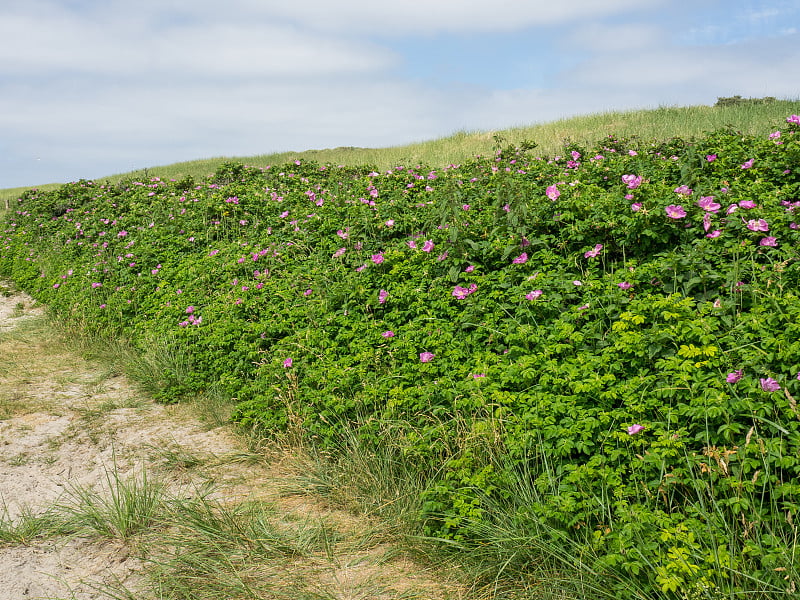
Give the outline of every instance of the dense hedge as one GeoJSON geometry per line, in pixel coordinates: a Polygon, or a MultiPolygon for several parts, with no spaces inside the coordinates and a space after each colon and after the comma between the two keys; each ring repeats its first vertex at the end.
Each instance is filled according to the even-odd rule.
{"type": "Polygon", "coordinates": [[[669,595],[684,590],[744,590],[753,581],[785,588],[785,562],[796,548],[800,501],[800,335],[800,230],[800,119],[794,116],[766,140],[727,131],[714,132],[698,140],[659,143],[607,138],[594,148],[566,147],[562,157],[532,158],[529,151],[506,148],[487,158],[437,171],[419,165],[378,173],[362,168],[296,163],[261,170],[230,163],[203,182],[130,181],[116,186],[82,180],[49,193],[27,192],[4,220],[0,271],[65,319],[79,319],[93,330],[124,336],[144,354],[160,347],[165,362],[160,397],[166,401],[210,389],[237,400],[236,421],[265,432],[294,428],[318,444],[333,446],[345,425],[378,442],[390,423],[408,455],[430,479],[423,516],[430,534],[479,543],[479,525],[492,519],[486,504],[508,498],[521,473],[530,473],[538,501],[517,507],[519,519],[546,525],[551,534],[580,540],[599,570],[641,580],[641,586],[669,595]],[[768,532],[753,543],[752,529],[768,532]]]}

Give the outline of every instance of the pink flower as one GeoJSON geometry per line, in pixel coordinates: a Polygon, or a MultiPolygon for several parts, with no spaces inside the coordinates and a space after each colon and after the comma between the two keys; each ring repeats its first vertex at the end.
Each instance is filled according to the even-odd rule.
{"type": "Polygon", "coordinates": [[[599,254],[603,247],[603,245],[601,244],[596,244],[593,250],[588,251],[584,253],[584,257],[586,258],[595,257],[599,254]]]}
{"type": "Polygon", "coordinates": [[[372,262],[375,264],[380,264],[385,261],[383,253],[379,253],[377,254],[373,254],[371,257],[372,262]]]}
{"type": "Polygon", "coordinates": [[[796,115],[794,114],[789,117],[787,117],[786,122],[789,123],[800,124],[800,115],[796,115]]]}
{"type": "Polygon", "coordinates": [[[393,227],[395,223],[396,222],[392,219],[388,219],[390,220],[385,221],[385,226],[388,227],[393,227]]]}
{"type": "Polygon", "coordinates": [[[757,206],[755,202],[751,200],[744,200],[738,203],[739,207],[747,209],[752,209],[757,207],[755,206],[757,206]]]}
{"type": "Polygon", "coordinates": [[[773,247],[777,247],[777,241],[775,237],[770,236],[766,236],[759,241],[759,245],[762,246],[773,247]]]}
{"type": "Polygon", "coordinates": [[[188,314],[190,314],[194,313],[195,309],[195,307],[193,306],[188,306],[185,312],[188,314]]]}
{"type": "Polygon", "coordinates": [[[769,227],[767,221],[763,219],[750,219],[746,224],[748,229],[755,232],[765,232],[769,231],[769,227]]]}
{"type": "Polygon", "coordinates": [[[314,291],[310,288],[309,288],[304,291],[304,296],[310,296],[313,292],[314,291]]]}
{"type": "Polygon", "coordinates": [[[477,290],[477,285],[473,283],[467,288],[460,286],[456,285],[452,293],[452,296],[460,300],[462,300],[477,290]]]}
{"type": "Polygon", "coordinates": [[[338,258],[342,256],[346,251],[346,248],[342,247],[333,253],[332,258],[338,258]]]}
{"type": "Polygon", "coordinates": [[[527,262],[528,258],[528,254],[524,252],[512,260],[512,264],[523,264],[527,262]]]}
{"type": "Polygon", "coordinates": [[[635,435],[643,431],[645,428],[643,425],[639,424],[634,424],[628,427],[627,427],[626,431],[630,436],[635,435]]]}
{"type": "Polygon", "coordinates": [[[720,236],[722,232],[721,230],[715,230],[705,235],[707,238],[712,239],[716,238],[720,236]]]}
{"type": "Polygon", "coordinates": [[[581,286],[582,284],[583,283],[579,280],[573,280],[572,282],[574,286],[581,286]]]}
{"type": "Polygon", "coordinates": [[[642,181],[642,177],[640,176],[630,174],[628,175],[623,175],[621,178],[623,183],[625,183],[628,189],[635,189],[639,187],[642,181]]]}
{"type": "Polygon", "coordinates": [[[731,383],[735,383],[742,379],[743,374],[743,370],[736,370],[726,375],[726,382],[731,383]]]}
{"type": "Polygon", "coordinates": [[[682,185],[674,189],[674,192],[680,195],[687,196],[692,195],[693,191],[693,190],[686,185],[682,185]]]}
{"type": "Polygon", "coordinates": [[[383,289],[382,288],[379,292],[378,299],[379,303],[381,304],[385,303],[389,295],[387,291],[383,289]]]}
{"type": "Polygon", "coordinates": [[[703,196],[696,204],[705,211],[714,212],[718,211],[721,207],[721,205],[715,202],[713,196],[703,196]]]}
{"type": "Polygon", "coordinates": [[[474,271],[475,267],[474,265],[468,265],[464,270],[465,273],[470,273],[474,271]]]}
{"type": "Polygon", "coordinates": [[[340,229],[338,230],[337,231],[337,235],[342,239],[348,239],[349,235],[346,228],[345,230],[340,229]]]}
{"type": "Polygon", "coordinates": [[[710,229],[711,225],[711,218],[709,214],[710,213],[704,213],[703,216],[703,227],[706,232],[710,229]]]}
{"type": "Polygon", "coordinates": [[[391,338],[395,336],[394,332],[390,330],[387,330],[381,334],[381,336],[388,339],[389,338],[391,338]]]}
{"type": "Polygon", "coordinates": [[[433,249],[435,245],[433,241],[431,240],[426,240],[423,245],[422,250],[425,252],[431,252],[433,249]]]}
{"type": "Polygon", "coordinates": [[[542,295],[543,291],[539,289],[540,290],[535,290],[528,293],[525,296],[526,299],[531,301],[536,299],[542,295]]]}
{"type": "Polygon", "coordinates": [[[779,391],[781,388],[777,381],[770,377],[765,378],[760,378],[760,383],[762,390],[769,392],[779,391]]]}
{"type": "Polygon", "coordinates": [[[417,247],[416,242],[413,240],[409,240],[407,243],[408,247],[412,249],[416,249],[417,247]]]}
{"type": "Polygon", "coordinates": [[[509,204],[505,204],[502,208],[505,212],[510,212],[510,206],[509,204]]]}
{"type": "Polygon", "coordinates": [[[754,159],[750,159],[746,161],[739,167],[742,169],[748,169],[752,167],[754,163],[754,159]]]}
{"type": "Polygon", "coordinates": [[[680,205],[670,205],[665,208],[666,213],[668,217],[674,219],[678,219],[682,218],[686,216],[686,212],[684,208],[680,205]]]}
{"type": "Polygon", "coordinates": [[[557,200],[561,196],[560,192],[557,188],[556,184],[552,184],[546,188],[546,195],[549,199],[553,201],[557,200]]]}
{"type": "Polygon", "coordinates": [[[626,281],[625,281],[618,284],[617,284],[619,288],[623,290],[627,290],[631,288],[632,287],[630,283],[626,281]]]}
{"type": "Polygon", "coordinates": [[[420,356],[419,357],[421,362],[426,363],[431,362],[435,356],[433,353],[429,352],[423,352],[418,355],[420,356]]]}
{"type": "Polygon", "coordinates": [[[91,285],[92,288],[95,289],[103,286],[102,285],[102,284],[98,282],[93,282],[91,285]]]}
{"type": "Polygon", "coordinates": [[[291,368],[293,364],[293,359],[291,358],[286,358],[283,362],[283,367],[286,368],[291,368]]]}
{"type": "Polygon", "coordinates": [[[708,162],[712,162],[716,160],[717,159],[717,155],[715,154],[708,154],[710,155],[706,155],[706,159],[708,162]]]}
{"type": "Polygon", "coordinates": [[[633,212],[637,212],[641,210],[643,205],[641,204],[643,203],[632,203],[631,205],[631,209],[633,212]]]}

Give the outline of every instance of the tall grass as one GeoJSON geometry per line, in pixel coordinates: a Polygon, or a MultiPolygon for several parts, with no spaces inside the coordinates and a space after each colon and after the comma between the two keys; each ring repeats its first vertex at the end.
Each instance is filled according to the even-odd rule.
{"type": "MultiPolygon", "coordinates": [[[[539,146],[535,152],[542,156],[551,156],[559,153],[565,141],[581,144],[591,144],[608,136],[663,140],[675,137],[691,138],[713,130],[730,127],[745,134],[765,135],[789,114],[800,113],[800,100],[775,100],[763,102],[743,102],[725,106],[662,107],[644,110],[603,112],[494,131],[460,131],[446,137],[399,146],[373,149],[353,147],[285,152],[243,157],[219,157],[182,162],[98,178],[112,183],[131,178],[144,179],[154,177],[179,180],[189,176],[199,180],[213,173],[223,162],[236,161],[259,167],[278,165],[297,159],[352,166],[370,165],[382,170],[397,166],[423,164],[440,168],[453,163],[457,164],[493,152],[499,138],[507,145],[517,145],[524,141],[533,141],[539,146]]],[[[7,200],[13,200],[28,187],[0,189],[0,215],[7,200]]],[[[60,184],[31,182],[31,187],[47,190],[55,188],[60,184]]]]}

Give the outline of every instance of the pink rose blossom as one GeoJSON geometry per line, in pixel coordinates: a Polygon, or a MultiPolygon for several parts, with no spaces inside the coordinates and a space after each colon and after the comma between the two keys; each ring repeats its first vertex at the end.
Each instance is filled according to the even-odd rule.
{"type": "Polygon", "coordinates": [[[718,211],[721,207],[720,203],[715,202],[713,196],[703,196],[696,204],[705,211],[714,212],[718,211]]]}
{"type": "Polygon", "coordinates": [[[528,258],[528,257],[527,253],[523,252],[523,253],[516,257],[512,260],[512,264],[523,264],[527,262],[528,258]]]}
{"type": "Polygon", "coordinates": [[[460,300],[462,300],[477,290],[477,285],[473,283],[467,288],[457,285],[455,287],[452,293],[452,296],[460,300]]]}
{"type": "Polygon", "coordinates": [[[763,219],[752,219],[747,221],[746,225],[749,230],[756,232],[765,232],[769,231],[769,227],[767,221],[763,219]]]}
{"type": "Polygon", "coordinates": [[[674,219],[680,219],[686,216],[686,212],[684,208],[680,205],[670,205],[665,208],[665,211],[668,217],[674,219]]]}
{"type": "Polygon", "coordinates": [[[682,185],[674,189],[674,192],[680,195],[687,196],[692,195],[693,191],[692,189],[685,185],[682,185]]]}
{"type": "Polygon", "coordinates": [[[420,362],[427,363],[432,361],[435,356],[436,355],[430,352],[423,352],[419,354],[420,362]]]}
{"type": "Polygon", "coordinates": [[[590,250],[584,253],[584,257],[587,258],[593,257],[597,257],[601,250],[602,250],[603,246],[602,244],[596,244],[593,250],[590,250]]]}
{"type": "Polygon", "coordinates": [[[640,186],[642,181],[642,177],[635,175],[629,174],[627,175],[622,175],[621,179],[623,183],[625,183],[628,189],[635,189],[640,186]]]}
{"type": "Polygon", "coordinates": [[[639,424],[634,424],[628,427],[627,427],[626,431],[630,436],[635,435],[643,431],[645,428],[643,425],[639,424]]]}
{"type": "Polygon", "coordinates": [[[742,379],[743,374],[743,370],[736,370],[726,375],[726,382],[731,383],[735,383],[742,379]]]}
{"type": "Polygon", "coordinates": [[[769,392],[779,391],[781,388],[777,381],[770,377],[765,378],[760,378],[760,383],[762,390],[769,392]]]}

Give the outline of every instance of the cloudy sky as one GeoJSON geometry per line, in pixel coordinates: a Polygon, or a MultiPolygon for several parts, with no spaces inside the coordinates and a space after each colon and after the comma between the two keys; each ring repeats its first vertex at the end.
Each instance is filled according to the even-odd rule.
{"type": "Polygon", "coordinates": [[[800,98],[800,2],[793,0],[377,0],[0,0],[0,188],[88,179],[190,159],[345,146],[391,146],[444,136],[459,130],[490,130],[609,110],[712,103],[722,96],[800,98]]]}

